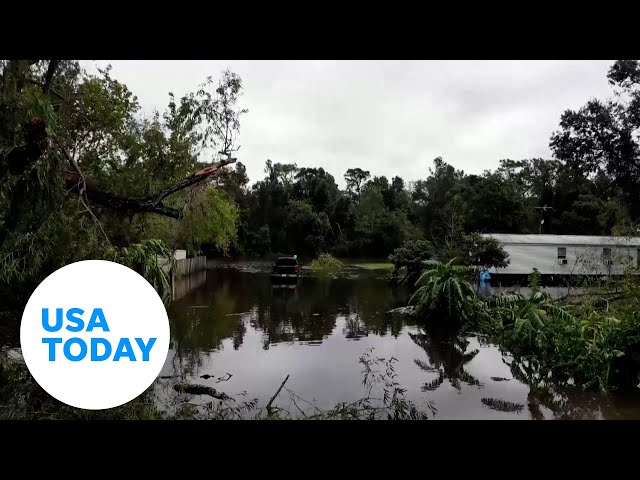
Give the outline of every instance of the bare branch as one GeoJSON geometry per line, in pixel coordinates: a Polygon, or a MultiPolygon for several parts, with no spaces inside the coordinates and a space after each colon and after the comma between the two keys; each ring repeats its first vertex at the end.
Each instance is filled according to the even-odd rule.
{"type": "Polygon", "coordinates": [[[266,406],[266,409],[269,415],[272,413],[272,408],[271,406],[274,401],[284,386],[287,381],[289,377],[289,375],[288,374],[278,389],[268,402],[266,406]]]}
{"type": "MultiPolygon", "coordinates": [[[[161,201],[154,202],[153,199],[139,199],[124,197],[101,189],[94,183],[90,179],[86,183],[86,196],[93,202],[113,210],[137,212],[138,213],[155,213],[177,219],[181,218],[182,212],[179,210],[165,206],[161,201]]],[[[79,194],[81,179],[77,173],[67,172],[63,172],[62,176],[68,189],[72,193],[79,194]]]]}
{"type": "Polygon", "coordinates": [[[156,202],[160,202],[170,195],[178,191],[205,180],[218,173],[221,168],[236,161],[238,159],[229,157],[213,164],[198,171],[188,177],[173,185],[166,187],[153,197],[146,199],[156,202]]]}

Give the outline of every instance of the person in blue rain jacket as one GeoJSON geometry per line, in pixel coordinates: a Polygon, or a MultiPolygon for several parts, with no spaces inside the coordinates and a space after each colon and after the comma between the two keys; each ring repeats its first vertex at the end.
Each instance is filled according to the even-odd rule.
{"type": "Polygon", "coordinates": [[[480,283],[483,284],[489,284],[491,279],[490,273],[488,268],[485,267],[481,272],[480,275],[480,283]]]}
{"type": "Polygon", "coordinates": [[[490,298],[492,295],[492,290],[490,284],[491,277],[488,268],[484,267],[480,274],[478,293],[481,297],[486,298],[490,298]]]}

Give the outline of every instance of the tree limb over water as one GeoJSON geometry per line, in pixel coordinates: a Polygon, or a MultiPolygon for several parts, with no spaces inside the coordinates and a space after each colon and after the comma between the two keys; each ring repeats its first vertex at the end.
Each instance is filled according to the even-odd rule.
{"type": "MultiPolygon", "coordinates": [[[[217,175],[223,167],[236,162],[236,158],[225,152],[226,158],[201,169],[179,181],[163,188],[157,194],[144,198],[134,198],[122,196],[101,188],[93,179],[86,179],[77,165],[69,156],[65,155],[74,172],[64,171],[60,174],[68,192],[83,196],[92,202],[113,210],[141,213],[155,213],[177,219],[181,218],[182,214],[181,210],[166,206],[163,202],[169,196],[180,191],[210,179],[217,175]]],[[[7,172],[17,175],[25,173],[28,168],[40,159],[51,147],[52,143],[46,131],[46,125],[42,119],[35,118],[23,126],[25,145],[11,149],[8,154],[0,158],[0,180],[4,179],[7,172]]]]}
{"type": "MultiPolygon", "coordinates": [[[[229,157],[199,170],[191,175],[172,185],[168,185],[155,195],[141,199],[136,198],[124,197],[102,189],[89,179],[86,183],[86,193],[89,199],[103,206],[114,210],[141,213],[154,213],[177,219],[182,217],[182,210],[177,209],[166,206],[163,202],[165,198],[179,191],[210,179],[219,173],[220,169],[229,164],[236,162],[236,158],[229,157]]],[[[80,194],[82,180],[77,173],[69,172],[64,172],[63,177],[66,186],[71,193],[80,194]]]]}

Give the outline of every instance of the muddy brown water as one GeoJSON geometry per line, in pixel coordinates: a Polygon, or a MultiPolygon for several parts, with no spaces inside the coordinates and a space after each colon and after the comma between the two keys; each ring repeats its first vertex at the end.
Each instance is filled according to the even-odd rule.
{"type": "MultiPolygon", "coordinates": [[[[365,270],[352,265],[334,277],[316,277],[306,270],[301,281],[294,285],[276,286],[269,279],[270,264],[263,262],[240,262],[228,264],[215,263],[205,272],[183,279],[176,284],[176,299],[168,306],[172,339],[169,355],[158,384],[163,389],[177,378],[217,388],[230,395],[257,399],[265,405],[288,374],[287,389],[321,409],[329,409],[339,402],[352,402],[366,395],[362,384],[363,366],[357,360],[372,347],[375,357],[395,358],[396,381],[406,390],[406,396],[433,419],[640,419],[640,395],[607,395],[571,389],[538,391],[530,389],[526,379],[510,366],[511,356],[476,334],[459,339],[447,333],[432,333],[406,315],[388,314],[389,310],[406,304],[410,293],[406,288],[390,286],[384,270],[365,270]]],[[[293,411],[291,394],[283,390],[273,404],[293,411]]]]}

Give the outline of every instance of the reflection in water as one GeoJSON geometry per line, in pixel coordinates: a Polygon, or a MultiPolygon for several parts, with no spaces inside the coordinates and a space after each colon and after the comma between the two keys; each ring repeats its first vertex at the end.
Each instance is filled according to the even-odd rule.
{"type": "Polygon", "coordinates": [[[172,278],[173,286],[173,293],[172,298],[174,301],[182,298],[190,292],[200,287],[206,283],[207,273],[206,271],[202,271],[192,274],[183,276],[176,278],[172,278]]]}
{"type": "Polygon", "coordinates": [[[172,338],[171,349],[162,376],[185,376],[198,383],[219,388],[233,396],[245,391],[265,404],[286,375],[291,375],[286,387],[321,408],[330,408],[339,402],[350,402],[363,398],[362,371],[357,359],[372,346],[377,356],[397,359],[397,380],[407,391],[407,399],[424,406],[433,401],[439,418],[640,418],[638,396],[625,398],[585,393],[568,389],[554,390],[537,382],[534,374],[480,336],[460,337],[453,332],[415,324],[411,317],[385,312],[406,304],[410,293],[406,288],[392,288],[380,273],[353,270],[344,278],[316,278],[307,275],[295,285],[283,286],[273,285],[269,279],[269,265],[254,264],[235,268],[214,268],[191,282],[181,298],[168,306],[172,338]],[[221,377],[228,379],[223,383],[214,383],[221,377]]]}
{"type": "Polygon", "coordinates": [[[427,372],[433,372],[437,374],[436,378],[422,386],[423,391],[432,391],[436,389],[446,380],[457,390],[461,391],[461,382],[474,386],[482,387],[481,383],[463,368],[479,353],[479,348],[467,352],[467,348],[470,342],[467,338],[461,337],[447,329],[439,326],[427,330],[421,329],[422,333],[417,334],[409,333],[410,338],[426,352],[428,359],[427,363],[420,359],[414,359],[415,363],[423,370],[427,372]]]}

